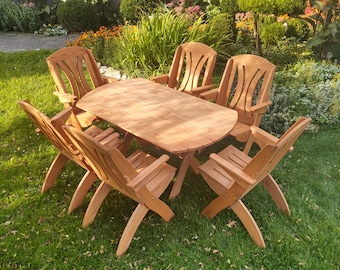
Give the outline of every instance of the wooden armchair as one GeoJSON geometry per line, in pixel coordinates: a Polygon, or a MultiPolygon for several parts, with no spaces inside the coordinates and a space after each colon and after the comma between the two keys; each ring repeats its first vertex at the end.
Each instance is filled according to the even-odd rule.
{"type": "Polygon", "coordinates": [[[216,51],[207,45],[199,42],[189,42],[180,45],[177,47],[169,73],[151,78],[151,80],[162,84],[166,84],[170,87],[196,96],[201,93],[213,88],[212,77],[217,55],[216,51]]]}
{"type": "Polygon", "coordinates": [[[65,131],[76,146],[102,182],[93,196],[85,214],[83,222],[84,227],[92,223],[104,199],[112,188],[117,190],[138,203],[136,208],[126,226],[122,235],[116,253],[118,257],[126,252],[139,225],[149,210],[152,210],[162,217],[165,221],[169,221],[174,215],[173,211],[159,198],[163,193],[170,183],[174,176],[176,169],[165,162],[170,158],[166,155],[163,155],[157,159],[141,151],[136,151],[127,158],[124,157],[120,151],[114,148],[110,150],[101,145],[86,134],[70,126],[64,126],[65,131]]]}
{"type": "Polygon", "coordinates": [[[54,81],[56,90],[54,93],[64,105],[66,107],[73,107],[74,113],[71,117],[70,122],[72,125],[77,126],[86,127],[92,124],[96,117],[89,113],[81,110],[75,106],[78,100],[88,92],[97,87],[109,82],[117,81],[117,79],[103,77],[100,72],[91,51],[83,47],[66,47],[55,52],[46,59],[47,64],[54,81]]]}
{"type": "Polygon", "coordinates": [[[208,184],[216,193],[218,197],[209,203],[207,207],[202,211],[202,215],[212,218],[224,209],[230,207],[239,218],[256,244],[261,247],[265,247],[265,243],[259,228],[250,212],[242,201],[242,198],[255,187],[258,183],[262,183],[265,188],[269,193],[279,209],[285,213],[290,214],[290,210],[282,192],[270,173],[290,149],[293,144],[303,132],[312,119],[306,118],[300,118],[287,132],[278,139],[272,140],[273,137],[256,126],[251,126],[251,135],[255,141],[259,143],[262,147],[260,151],[252,158],[230,145],[218,154],[212,153],[209,160],[199,167],[200,173],[208,184]]]}
{"type": "Polygon", "coordinates": [[[259,126],[263,115],[266,111],[267,107],[273,103],[269,99],[270,91],[275,73],[276,66],[267,60],[259,56],[246,54],[231,57],[228,61],[221,80],[219,88],[204,92],[199,95],[202,98],[209,100],[214,100],[218,105],[227,106],[238,111],[238,121],[230,134],[239,141],[246,142],[243,152],[248,153],[253,143],[250,136],[250,127],[254,125],[259,126]]]}
{"type": "MultiPolygon", "coordinates": [[[[67,108],[55,116],[51,119],[37,109],[27,101],[22,100],[22,101],[17,102],[31,120],[35,123],[38,132],[43,133],[50,142],[54,145],[58,152],[58,153],[54,160],[51,164],[45,178],[41,191],[45,192],[54,186],[54,184],[61,170],[68,160],[72,160],[86,170],[86,172],[77,189],[77,198],[73,197],[69,207],[69,213],[71,212],[80,205],[87,192],[97,178],[91,167],[86,163],[82,155],[76,149],[62,128],[66,121],[70,116],[72,112],[72,108],[67,108]]],[[[122,142],[119,138],[119,134],[117,133],[111,128],[103,130],[95,126],[92,126],[84,131],[89,136],[95,140],[109,148],[116,147],[120,147],[122,142]]]]}

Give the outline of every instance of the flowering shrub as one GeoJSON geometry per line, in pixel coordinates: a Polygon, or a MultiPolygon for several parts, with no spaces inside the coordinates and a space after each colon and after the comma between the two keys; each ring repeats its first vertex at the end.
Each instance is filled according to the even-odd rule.
{"type": "Polygon", "coordinates": [[[0,29],[7,31],[33,32],[40,28],[40,23],[38,11],[35,7],[35,5],[33,2],[25,3],[22,5],[18,5],[14,3],[10,0],[0,0],[0,29]]]}
{"type": "Polygon", "coordinates": [[[204,13],[200,6],[198,5],[186,6],[186,0],[172,0],[171,2],[166,5],[169,10],[174,10],[177,15],[185,14],[190,20],[194,20],[198,18],[204,14],[204,13]]]}
{"type": "Polygon", "coordinates": [[[265,130],[271,131],[275,134],[283,134],[295,120],[301,116],[307,116],[312,118],[314,127],[325,125],[340,125],[340,66],[325,62],[305,61],[301,61],[287,69],[276,73],[271,93],[271,99],[273,103],[268,112],[264,116],[261,125],[265,130]]]}
{"type": "Polygon", "coordinates": [[[103,61],[104,56],[107,52],[111,50],[114,44],[114,39],[121,33],[123,28],[120,26],[113,26],[112,28],[108,28],[102,25],[99,30],[94,32],[95,31],[88,31],[81,34],[77,40],[73,42],[68,44],[68,46],[80,46],[85,47],[89,49],[93,52],[95,58],[100,61],[103,61]]]}

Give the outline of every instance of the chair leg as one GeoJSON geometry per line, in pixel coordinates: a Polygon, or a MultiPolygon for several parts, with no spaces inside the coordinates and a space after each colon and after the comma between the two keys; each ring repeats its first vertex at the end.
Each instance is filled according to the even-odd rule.
{"type": "Polygon", "coordinates": [[[69,215],[71,213],[77,208],[81,205],[87,193],[92,186],[93,184],[98,178],[96,174],[90,171],[87,171],[78,185],[76,190],[72,198],[71,202],[69,206],[68,211],[69,215]]]}
{"type": "Polygon", "coordinates": [[[250,137],[249,135],[249,138],[248,138],[244,147],[244,148],[243,152],[248,155],[250,151],[253,144],[254,140],[251,135],[250,137]]]}
{"type": "Polygon", "coordinates": [[[149,190],[148,191],[146,187],[142,187],[138,193],[141,197],[144,203],[148,209],[156,213],[166,221],[169,222],[175,215],[173,211],[171,209],[166,203],[152,195],[149,190]]]}
{"type": "Polygon", "coordinates": [[[133,135],[127,132],[126,132],[124,136],[124,139],[122,144],[120,148],[120,150],[123,154],[125,156],[128,150],[130,144],[133,138],[133,135]]]}
{"type": "Polygon", "coordinates": [[[137,229],[143,219],[149,210],[145,205],[139,204],[138,205],[131,216],[123,232],[120,240],[118,246],[116,253],[117,256],[120,256],[124,254],[128,248],[137,229]]]}
{"type": "Polygon", "coordinates": [[[261,182],[264,187],[268,192],[279,209],[283,212],[289,215],[291,214],[291,212],[287,202],[281,190],[276,182],[271,175],[267,175],[261,182]]]}
{"type": "Polygon", "coordinates": [[[263,248],[265,247],[265,243],[260,230],[256,222],[251,214],[247,208],[240,199],[239,201],[232,205],[231,208],[239,218],[247,230],[249,234],[253,240],[258,246],[263,248]]]}
{"type": "Polygon", "coordinates": [[[98,187],[89,204],[87,209],[83,220],[82,227],[85,227],[92,223],[94,220],[102,203],[108,194],[112,189],[112,187],[104,182],[102,182],[99,187],[98,187]]]}
{"type": "Polygon", "coordinates": [[[58,154],[51,164],[45,177],[45,178],[41,191],[43,193],[53,187],[57,178],[60,173],[61,169],[65,166],[66,162],[70,159],[64,155],[60,153],[58,153],[58,154]]]}
{"type": "Polygon", "coordinates": [[[212,201],[205,207],[201,213],[202,215],[207,217],[212,218],[218,214],[218,213],[237,202],[238,199],[239,201],[239,196],[236,195],[239,194],[243,194],[244,190],[245,189],[235,183],[228,191],[227,194],[222,194],[218,197],[212,201]],[[237,194],[235,195],[226,195],[228,194],[237,194]]]}

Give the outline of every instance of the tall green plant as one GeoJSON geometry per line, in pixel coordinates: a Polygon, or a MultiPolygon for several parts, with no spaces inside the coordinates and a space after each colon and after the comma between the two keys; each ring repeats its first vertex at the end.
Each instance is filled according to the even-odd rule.
{"type": "Polygon", "coordinates": [[[217,51],[227,44],[228,37],[224,36],[214,27],[204,24],[202,18],[193,22],[184,14],[179,16],[172,12],[157,12],[150,16],[145,16],[138,22],[136,26],[126,25],[121,35],[116,41],[116,49],[114,57],[107,63],[122,70],[131,76],[138,75],[149,76],[156,73],[163,72],[167,72],[172,60],[175,51],[178,45],[185,42],[194,41],[198,41],[210,45],[217,51]]]}
{"type": "MultiPolygon", "coordinates": [[[[311,0],[311,5],[317,12],[308,18],[303,18],[313,25],[314,32],[317,32],[314,37],[309,40],[306,46],[307,49],[313,48],[319,51],[319,56],[324,57],[327,52],[332,49],[329,47],[336,47],[340,46],[340,4],[336,1],[327,1],[327,4],[324,4],[320,1],[311,0]]],[[[339,54],[340,57],[340,51],[339,54]]]]}

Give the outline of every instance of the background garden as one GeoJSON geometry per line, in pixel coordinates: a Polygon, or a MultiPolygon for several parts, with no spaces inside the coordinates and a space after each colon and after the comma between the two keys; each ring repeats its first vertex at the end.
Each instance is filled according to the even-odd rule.
{"type": "MultiPolygon", "coordinates": [[[[261,128],[280,136],[300,115],[313,118],[312,125],[299,140],[294,149],[273,173],[283,191],[292,210],[292,216],[285,216],[277,210],[267,194],[259,187],[250,194],[245,199],[263,233],[268,248],[261,249],[254,245],[247,233],[231,211],[225,211],[212,220],[201,217],[199,213],[214,196],[200,176],[190,174],[180,197],[170,203],[164,198],[177,215],[169,224],[150,212],[140,227],[126,255],[117,259],[114,254],[119,237],[135,204],[117,193],[111,192],[94,223],[86,229],[81,229],[81,222],[88,200],[72,216],[66,213],[70,199],[83,171],[70,162],[54,188],[46,194],[40,194],[40,188],[48,166],[57,153],[44,138],[35,134],[33,125],[15,103],[21,99],[26,99],[51,117],[63,108],[52,94],[54,87],[45,60],[53,51],[40,51],[8,54],[0,53],[0,81],[1,165],[0,264],[3,269],[310,269],[337,269],[339,265],[337,251],[339,244],[339,218],[340,140],[340,68],[338,61],[340,54],[340,32],[339,3],[335,1],[281,1],[277,0],[249,1],[236,0],[168,1],[113,1],[97,0],[37,1],[1,0],[0,5],[0,31],[30,32],[42,35],[60,35],[69,32],[82,32],[80,38],[70,46],[84,46],[91,49],[97,60],[118,70],[130,77],[148,77],[168,71],[176,47],[181,43],[189,41],[200,41],[213,47],[219,53],[213,82],[218,85],[227,59],[233,55],[245,53],[260,54],[278,66],[271,92],[272,105],[264,116],[261,128]]],[[[232,141],[227,139],[201,153],[200,159],[205,160],[210,152],[217,151],[232,141]]]]}

